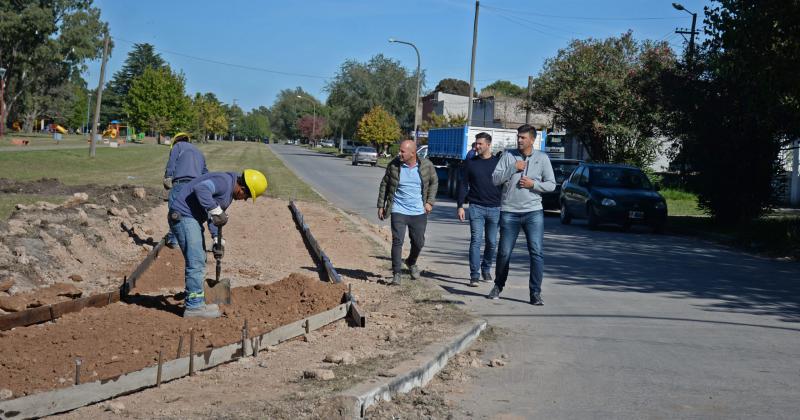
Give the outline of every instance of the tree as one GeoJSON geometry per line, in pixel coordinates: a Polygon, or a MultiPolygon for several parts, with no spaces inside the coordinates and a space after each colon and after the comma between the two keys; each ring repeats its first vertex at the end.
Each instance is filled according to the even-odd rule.
{"type": "Polygon", "coordinates": [[[153,133],[163,134],[171,131],[190,130],[193,125],[193,119],[191,101],[184,93],[185,79],[182,74],[176,74],[168,67],[156,69],[146,68],[142,75],[134,79],[124,103],[124,109],[130,116],[130,122],[137,127],[147,127],[153,133]]]}
{"type": "Polygon", "coordinates": [[[653,162],[660,146],[657,139],[659,135],[657,109],[651,106],[643,87],[665,68],[675,64],[675,57],[666,43],[638,42],[634,40],[632,34],[628,32],[619,37],[614,37],[603,40],[573,40],[566,49],[559,50],[557,56],[546,61],[542,72],[533,84],[532,108],[554,112],[556,122],[578,138],[587,149],[592,160],[602,162],[627,163],[646,168],[653,162]]]}
{"type": "Polygon", "coordinates": [[[103,93],[103,106],[101,109],[101,121],[105,122],[119,118],[123,110],[123,104],[134,79],[142,75],[146,69],[157,69],[166,67],[166,63],[159,54],[156,53],[153,45],[146,43],[141,44],[136,43],[128,54],[122,68],[116,72],[111,80],[107,83],[106,88],[103,93]]]}
{"type": "Polygon", "coordinates": [[[800,37],[800,9],[796,1],[780,2],[761,2],[753,0],[718,0],[713,7],[706,7],[705,31],[707,38],[695,57],[687,57],[686,65],[663,74],[664,88],[658,102],[663,103],[670,113],[663,126],[678,140],[686,167],[694,172],[700,207],[706,210],[721,224],[734,225],[759,217],[770,210],[775,202],[773,177],[779,169],[779,152],[800,135],[800,80],[796,75],[800,54],[797,41],[800,37]]]}
{"type": "MultiPolygon", "coordinates": [[[[417,80],[415,72],[411,72],[401,66],[399,62],[378,54],[365,63],[361,63],[354,60],[347,60],[341,66],[339,71],[332,81],[326,85],[326,90],[329,94],[327,102],[328,107],[336,108],[333,131],[349,137],[355,134],[360,118],[376,106],[380,105],[388,112],[399,120],[401,128],[405,131],[412,131],[414,118],[416,86],[417,80]]],[[[424,86],[424,71],[420,78],[424,86]]]]}
{"type": "Polygon", "coordinates": [[[313,142],[326,134],[327,130],[327,120],[321,116],[316,116],[316,120],[313,115],[306,114],[297,121],[296,125],[302,137],[306,138],[313,142]]]}
{"type": "Polygon", "coordinates": [[[465,115],[453,115],[448,117],[447,115],[439,115],[432,112],[428,116],[428,120],[422,122],[421,126],[422,130],[427,131],[434,128],[457,127],[467,125],[467,120],[465,115]]]}
{"type": "Polygon", "coordinates": [[[501,96],[521,98],[525,98],[527,95],[527,90],[509,81],[502,80],[498,80],[483,88],[481,92],[481,96],[501,96]]]}
{"type": "Polygon", "coordinates": [[[301,132],[297,126],[297,122],[305,115],[313,115],[315,106],[317,115],[325,115],[325,107],[311,95],[299,87],[292,89],[285,89],[279,92],[277,99],[269,111],[271,126],[275,133],[283,138],[293,138],[305,137],[301,132]]]}
{"type": "Polygon", "coordinates": [[[269,120],[267,116],[255,109],[243,117],[242,120],[240,135],[245,137],[246,140],[255,140],[257,141],[270,135],[270,131],[269,120]]]}
{"type": "MultiPolygon", "coordinates": [[[[469,96],[469,83],[465,81],[457,79],[449,78],[445,78],[440,81],[435,87],[434,92],[439,92],[463,96],[469,96]]],[[[477,97],[477,93],[472,96],[477,97]]]]}
{"type": "Polygon", "coordinates": [[[206,142],[210,133],[215,135],[227,132],[228,128],[228,122],[227,117],[221,104],[213,93],[207,93],[204,95],[197,93],[192,101],[193,114],[195,117],[195,128],[194,132],[195,136],[206,142]]]}
{"type": "Polygon", "coordinates": [[[400,139],[401,133],[400,127],[396,119],[380,105],[377,105],[361,118],[358,124],[357,137],[362,141],[384,146],[384,151],[391,144],[400,139]]]}
{"type": "Polygon", "coordinates": [[[0,62],[7,71],[5,78],[6,88],[4,92],[5,112],[0,118],[0,123],[5,124],[7,116],[13,114],[37,117],[46,108],[42,105],[48,97],[82,68],[85,61],[98,58],[102,53],[102,38],[107,26],[101,22],[99,9],[92,7],[92,0],[17,0],[0,2],[0,62]],[[23,100],[30,108],[14,111],[23,100]]]}
{"type": "Polygon", "coordinates": [[[242,121],[244,118],[244,112],[239,106],[235,104],[229,105],[223,105],[228,123],[230,139],[235,140],[236,136],[242,137],[242,121]]]}

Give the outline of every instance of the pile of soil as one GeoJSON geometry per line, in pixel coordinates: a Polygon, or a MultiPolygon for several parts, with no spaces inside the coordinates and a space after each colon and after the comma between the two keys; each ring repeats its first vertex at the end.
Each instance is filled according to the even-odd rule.
{"type": "Polygon", "coordinates": [[[116,186],[101,186],[95,185],[67,186],[54,179],[42,179],[38,181],[22,182],[0,179],[0,192],[7,193],[54,195],[71,195],[62,205],[42,201],[32,205],[19,205],[7,220],[0,222],[0,280],[11,285],[5,292],[9,296],[61,282],[72,284],[88,294],[107,290],[110,283],[114,283],[125,274],[121,270],[142,259],[148,250],[164,233],[145,226],[150,218],[147,213],[164,202],[164,192],[130,185],[116,186]]]}
{"type": "Polygon", "coordinates": [[[0,332],[0,388],[10,389],[15,397],[67,386],[73,384],[76,358],[82,359],[82,381],[114,378],[121,374],[154,365],[157,361],[159,350],[163,350],[165,360],[176,359],[179,339],[184,336],[183,357],[187,355],[189,330],[195,330],[195,351],[223,346],[240,340],[243,325],[247,320],[250,336],[264,333],[286,324],[329,309],[341,303],[345,285],[324,283],[303,275],[295,274],[277,282],[233,289],[232,305],[222,305],[224,317],[212,320],[184,319],[180,316],[182,310],[177,299],[156,296],[136,295],[131,304],[119,302],[102,308],[89,308],[77,313],[68,314],[52,323],[0,332]]]}

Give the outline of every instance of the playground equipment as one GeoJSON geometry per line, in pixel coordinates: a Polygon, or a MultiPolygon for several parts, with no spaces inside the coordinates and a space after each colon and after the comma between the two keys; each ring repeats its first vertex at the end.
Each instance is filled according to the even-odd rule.
{"type": "Polygon", "coordinates": [[[112,120],[108,125],[106,129],[102,133],[103,138],[117,139],[118,137],[122,137],[123,140],[127,140],[129,135],[133,135],[134,134],[127,125],[122,124],[117,120],[112,120]]]}

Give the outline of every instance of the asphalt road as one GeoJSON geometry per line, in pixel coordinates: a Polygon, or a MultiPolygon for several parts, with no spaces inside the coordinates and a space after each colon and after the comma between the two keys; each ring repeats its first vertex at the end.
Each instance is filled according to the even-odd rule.
{"type": "MultiPolygon", "coordinates": [[[[585,419],[590,418],[636,419],[651,418],[798,418],[800,409],[800,264],[756,257],[700,239],[656,234],[636,229],[626,233],[612,227],[590,232],[580,220],[567,227],[560,224],[556,215],[545,217],[545,278],[543,287],[544,307],[533,307],[527,303],[527,256],[521,239],[517,244],[508,284],[499,302],[485,299],[491,285],[467,288],[468,225],[455,220],[455,203],[441,197],[429,219],[426,243],[420,263],[424,276],[502,331],[483,359],[508,355],[506,367],[476,369],[477,376],[468,388],[447,396],[475,418],[585,419]]],[[[338,207],[359,213],[375,223],[387,224],[376,219],[376,195],[383,169],[364,166],[352,167],[348,161],[308,151],[295,146],[271,145],[297,174],[338,207]]]]}

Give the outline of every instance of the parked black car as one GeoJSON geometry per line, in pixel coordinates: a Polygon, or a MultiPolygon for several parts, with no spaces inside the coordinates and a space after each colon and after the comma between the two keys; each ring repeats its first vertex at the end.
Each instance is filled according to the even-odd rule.
{"type": "Polygon", "coordinates": [[[654,186],[641,169],[628,165],[594,164],[583,163],[579,166],[563,184],[560,199],[562,224],[569,224],[573,218],[587,218],[589,229],[595,229],[599,224],[612,223],[628,228],[635,223],[648,225],[656,232],[661,232],[665,225],[668,212],[666,202],[658,192],[658,185],[654,186]]]}
{"type": "Polygon", "coordinates": [[[561,185],[583,161],[572,159],[558,159],[554,158],[550,159],[553,170],[556,183],[556,187],[554,191],[541,194],[543,208],[546,210],[558,210],[560,207],[560,200],[561,185]]]}

